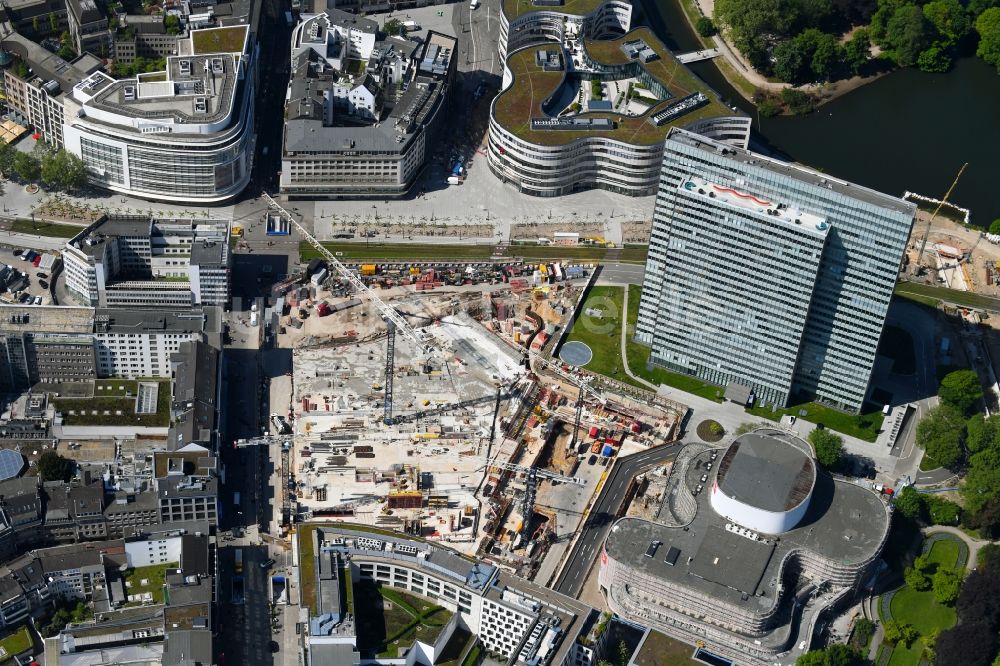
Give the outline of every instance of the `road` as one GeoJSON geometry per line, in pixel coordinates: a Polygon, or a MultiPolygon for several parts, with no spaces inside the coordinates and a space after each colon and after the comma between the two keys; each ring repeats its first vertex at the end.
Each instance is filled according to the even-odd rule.
{"type": "Polygon", "coordinates": [[[583,527],[583,531],[567,557],[567,563],[552,589],[577,599],[600,549],[621,506],[630,482],[640,473],[672,460],[680,449],[680,444],[667,445],[618,459],[603,487],[583,527]]]}
{"type": "Polygon", "coordinates": [[[619,263],[607,263],[602,265],[601,273],[598,278],[597,284],[602,285],[642,285],[645,269],[645,264],[619,263]]]}

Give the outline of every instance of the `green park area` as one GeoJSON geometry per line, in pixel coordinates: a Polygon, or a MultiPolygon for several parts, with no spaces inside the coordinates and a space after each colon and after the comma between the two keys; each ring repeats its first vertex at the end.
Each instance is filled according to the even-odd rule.
{"type": "Polygon", "coordinates": [[[30,634],[26,626],[22,626],[15,632],[0,640],[0,663],[7,663],[15,656],[32,648],[33,642],[30,634]]]}
{"type": "Polygon", "coordinates": [[[381,587],[372,581],[359,581],[355,586],[354,594],[359,641],[359,650],[363,653],[375,654],[380,658],[397,658],[400,650],[408,648],[417,640],[433,645],[453,614],[446,609],[420,597],[388,587],[381,587]]]}
{"type": "Polygon", "coordinates": [[[169,424],[170,412],[170,382],[165,380],[149,380],[159,382],[155,413],[136,415],[135,410],[137,381],[111,380],[103,380],[95,383],[94,396],[89,398],[54,398],[52,402],[56,410],[62,414],[64,424],[85,426],[96,425],[110,426],[125,425],[134,425],[150,427],[161,427],[169,424]]]}
{"type": "MultiPolygon", "coordinates": [[[[944,537],[925,543],[925,554],[914,563],[914,568],[907,568],[906,584],[892,595],[886,610],[886,603],[880,603],[879,610],[885,631],[886,639],[880,648],[876,663],[891,666],[917,666],[925,661],[925,646],[928,639],[932,640],[938,633],[954,626],[957,619],[953,598],[948,604],[939,601],[940,592],[935,574],[942,570],[961,572],[964,568],[963,545],[953,537],[944,537]],[[912,569],[920,569],[924,574],[914,576],[912,569]]],[[[954,595],[957,599],[957,583],[952,584],[956,585],[954,595]]]]}
{"type": "Polygon", "coordinates": [[[763,407],[756,406],[746,409],[747,413],[776,421],[785,415],[795,416],[838,432],[870,442],[875,442],[885,417],[879,408],[869,405],[863,414],[850,414],[814,402],[810,402],[775,410],[771,406],[763,407]]]}
{"type": "Polygon", "coordinates": [[[895,295],[935,308],[941,302],[958,306],[996,311],[1000,311],[1000,299],[945,287],[911,282],[898,282],[895,288],[895,295]]]}
{"type": "Polygon", "coordinates": [[[130,596],[141,595],[146,593],[150,594],[154,603],[162,603],[164,599],[164,590],[166,571],[180,565],[176,562],[133,568],[125,577],[127,594],[130,596]]]}
{"type": "Polygon", "coordinates": [[[81,232],[84,228],[84,226],[44,222],[40,220],[34,221],[30,219],[18,219],[12,223],[10,230],[17,233],[40,236],[64,238],[72,238],[81,232]]]}

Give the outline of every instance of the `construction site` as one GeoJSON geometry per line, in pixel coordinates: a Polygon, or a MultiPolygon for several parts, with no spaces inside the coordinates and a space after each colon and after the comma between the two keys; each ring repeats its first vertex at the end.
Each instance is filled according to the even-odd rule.
{"type": "Polygon", "coordinates": [[[649,399],[638,401],[599,389],[590,376],[553,356],[590,284],[590,272],[541,265],[506,276],[502,281],[418,289],[416,284],[373,289],[357,271],[326,255],[323,263],[311,265],[305,276],[312,284],[289,306],[274,309],[278,346],[293,349],[289,405],[271,405],[277,413],[271,438],[283,440],[281,498],[290,525],[307,520],[344,520],[448,542],[461,551],[506,565],[524,576],[550,575],[578,528],[614,457],[674,441],[684,410],[649,399]]]}

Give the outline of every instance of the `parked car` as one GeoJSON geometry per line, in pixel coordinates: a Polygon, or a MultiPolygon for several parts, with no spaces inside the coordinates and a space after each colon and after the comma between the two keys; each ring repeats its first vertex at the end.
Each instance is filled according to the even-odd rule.
{"type": "Polygon", "coordinates": [[[33,304],[36,305],[41,305],[42,303],[42,297],[40,296],[35,296],[33,300],[33,304]]]}
{"type": "Polygon", "coordinates": [[[597,460],[597,456],[592,454],[589,458],[587,462],[588,462],[588,465],[593,465],[595,464],[597,460]]]}
{"type": "Polygon", "coordinates": [[[49,287],[49,283],[44,280],[39,280],[39,286],[43,289],[48,289],[49,287]]]}
{"type": "Polygon", "coordinates": [[[43,272],[38,272],[36,276],[37,277],[41,279],[45,279],[48,278],[48,277],[47,273],[43,272]]]}

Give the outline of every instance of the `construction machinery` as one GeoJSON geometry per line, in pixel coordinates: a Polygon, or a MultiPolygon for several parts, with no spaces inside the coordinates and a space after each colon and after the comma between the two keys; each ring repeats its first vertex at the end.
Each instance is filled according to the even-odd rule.
{"type": "MultiPolygon", "coordinates": [[[[928,223],[922,239],[919,251],[916,260],[919,264],[925,250],[931,228],[933,223],[943,206],[947,201],[965,170],[969,163],[964,163],[960,169],[954,180],[942,199],[938,203],[928,223]]],[[[971,250],[969,254],[971,257],[971,250]]]]}

